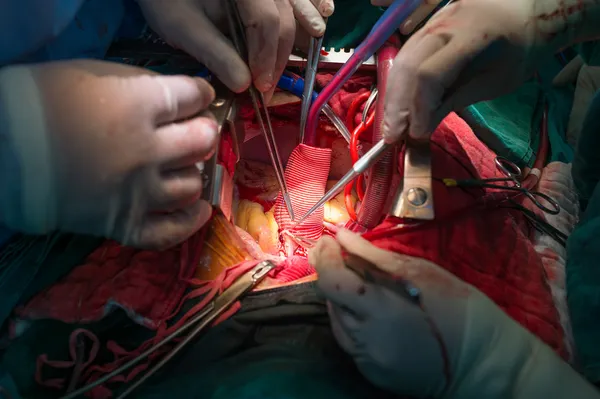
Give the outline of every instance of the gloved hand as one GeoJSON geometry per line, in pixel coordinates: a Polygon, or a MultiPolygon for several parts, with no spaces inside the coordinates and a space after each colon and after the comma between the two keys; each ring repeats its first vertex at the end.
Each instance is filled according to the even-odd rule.
{"type": "Polygon", "coordinates": [[[425,260],[396,254],[377,248],[359,236],[347,231],[339,231],[336,239],[324,236],[309,255],[309,262],[316,267],[319,276],[318,287],[327,299],[333,332],[338,342],[354,359],[361,373],[376,386],[398,394],[418,398],[522,398],[533,399],[546,397],[563,398],[567,390],[552,383],[557,374],[561,376],[558,380],[576,392],[592,393],[590,397],[598,397],[591,388],[554,354],[552,350],[512,320],[481,292],[434,264],[425,260]],[[385,271],[402,277],[420,289],[422,294],[422,309],[387,288],[367,283],[344,266],[341,250],[370,262],[385,271]]]}
{"type": "Polygon", "coordinates": [[[583,125],[591,103],[600,88],[600,66],[582,65],[576,79],[576,87],[567,130],[567,138],[568,142],[573,148],[577,148],[577,143],[582,131],[583,125]]]}
{"type": "Polygon", "coordinates": [[[267,92],[273,89],[285,67],[294,45],[296,26],[294,15],[301,26],[308,32],[317,37],[324,34],[325,28],[323,17],[328,17],[334,12],[333,0],[237,0],[239,10],[246,27],[249,56],[249,69],[239,56],[229,40],[221,33],[220,28],[227,30],[224,0],[174,0],[170,1],[138,0],[150,26],[170,44],[187,52],[199,60],[233,91],[240,92],[248,88],[252,79],[260,91],[267,92]]]}
{"type": "MultiPolygon", "coordinates": [[[[428,16],[429,16],[442,0],[422,0],[422,4],[412,13],[400,27],[400,31],[403,35],[407,35],[411,34],[418,25],[428,16]]],[[[371,0],[371,4],[375,6],[379,6],[384,7],[390,6],[395,0],[371,0]]]]}
{"type": "Polygon", "coordinates": [[[211,206],[200,198],[203,182],[196,163],[205,160],[213,152],[216,141],[216,123],[209,117],[198,115],[214,100],[214,90],[204,80],[181,76],[160,76],[139,68],[99,61],[73,61],[24,66],[8,67],[0,71],[0,223],[25,233],[42,234],[57,229],[71,232],[109,237],[134,246],[154,248],[163,248],[179,243],[197,231],[211,217],[211,206]]]}
{"type": "Polygon", "coordinates": [[[558,5],[555,1],[539,2],[532,0],[513,1],[493,0],[461,0],[453,3],[442,9],[421,29],[408,40],[395,59],[388,84],[386,100],[384,134],[387,141],[392,142],[399,139],[407,132],[414,138],[421,139],[427,138],[447,114],[479,101],[493,98],[512,91],[534,72],[536,66],[556,49],[556,44],[553,40],[554,18],[543,18],[545,14],[550,15],[558,5]]]}

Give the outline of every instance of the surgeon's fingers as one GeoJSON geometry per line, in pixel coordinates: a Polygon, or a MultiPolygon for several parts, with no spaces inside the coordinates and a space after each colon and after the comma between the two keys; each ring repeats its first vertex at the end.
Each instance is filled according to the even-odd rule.
{"type": "Polygon", "coordinates": [[[336,238],[338,242],[344,250],[350,254],[357,256],[389,273],[395,273],[391,265],[396,259],[396,254],[377,247],[362,237],[358,234],[343,229],[337,232],[336,238]]]}
{"type": "Polygon", "coordinates": [[[165,249],[181,243],[195,233],[209,221],[212,215],[212,209],[209,203],[203,200],[198,200],[186,207],[170,213],[164,214],[151,214],[147,216],[140,230],[134,238],[132,244],[138,247],[153,249],[165,249]]]}
{"type": "Polygon", "coordinates": [[[293,8],[295,16],[302,28],[311,36],[316,37],[320,37],[324,35],[326,27],[324,17],[330,16],[333,12],[333,2],[326,0],[289,0],[293,8]]]}
{"type": "Polygon", "coordinates": [[[385,103],[384,120],[384,139],[390,143],[398,141],[408,132],[413,136],[412,127],[412,121],[414,117],[418,86],[423,84],[419,81],[432,79],[432,77],[421,75],[420,66],[447,43],[445,38],[437,36],[425,36],[419,31],[404,44],[395,59],[388,79],[385,103]]]}
{"type": "Polygon", "coordinates": [[[376,292],[363,281],[357,274],[346,268],[343,260],[340,247],[332,237],[323,237],[310,254],[309,259],[309,263],[314,266],[318,273],[319,277],[317,284],[321,292],[331,301],[337,305],[342,307],[358,317],[366,317],[376,306],[376,292]]]}
{"type": "Polygon", "coordinates": [[[195,165],[182,169],[169,171],[161,173],[159,183],[150,190],[155,190],[149,197],[149,207],[151,211],[163,211],[171,212],[189,205],[196,201],[201,197],[203,188],[203,176],[201,171],[195,165]]]}
{"type": "MultiPolygon", "coordinates": [[[[468,295],[471,287],[448,271],[425,259],[395,253],[378,248],[357,234],[342,229],[337,235],[338,242],[347,252],[359,256],[384,271],[401,278],[414,285],[426,294],[443,293],[442,295],[459,297],[468,295]]],[[[390,290],[388,294],[394,294],[390,290]]]]}
{"type": "Polygon", "coordinates": [[[411,257],[384,250],[377,247],[359,235],[346,230],[340,230],[336,237],[338,242],[344,250],[351,254],[358,256],[382,270],[411,282],[418,282],[420,274],[420,269],[424,269],[428,267],[426,261],[420,258],[411,257]]]}
{"type": "MultiPolygon", "coordinates": [[[[153,26],[160,27],[162,22],[165,26],[165,32],[158,32],[173,45],[187,52],[203,64],[218,77],[220,81],[236,92],[241,92],[247,89],[251,82],[250,71],[231,43],[214,25],[205,14],[200,6],[191,6],[184,15],[178,14],[173,16],[165,23],[166,16],[155,16],[150,14],[146,17],[155,20],[153,26]]],[[[157,14],[165,12],[164,7],[155,9],[157,14]]]]}
{"type": "Polygon", "coordinates": [[[335,11],[334,0],[311,0],[314,5],[317,9],[322,17],[327,18],[333,15],[334,11],[335,11]]]}
{"type": "Polygon", "coordinates": [[[262,92],[267,92],[276,84],[274,74],[278,52],[280,25],[279,11],[273,0],[262,0],[258,2],[254,0],[238,0],[238,8],[243,22],[245,26],[248,42],[249,64],[253,79],[258,90],[262,92]]]}
{"type": "Polygon", "coordinates": [[[155,151],[156,161],[161,167],[161,171],[167,171],[175,169],[180,169],[208,159],[213,152],[218,138],[217,125],[213,119],[208,117],[199,117],[179,123],[174,123],[160,127],[155,132],[155,151]]]}
{"type": "Polygon", "coordinates": [[[408,35],[412,33],[416,27],[432,13],[441,1],[442,0],[424,0],[422,5],[419,6],[405,21],[400,28],[400,32],[404,35],[408,35]]]}
{"type": "Polygon", "coordinates": [[[410,133],[412,137],[419,138],[425,137],[432,133],[439,123],[447,114],[441,116],[438,111],[442,109],[447,112],[453,111],[448,106],[456,107],[462,102],[466,102],[465,106],[484,99],[485,88],[489,86],[489,82],[479,82],[483,85],[478,87],[472,86],[474,70],[470,76],[464,76],[463,72],[465,68],[488,44],[482,40],[472,40],[467,43],[456,40],[452,40],[424,62],[419,68],[418,81],[414,100],[415,108],[414,115],[411,115],[411,122],[410,133]],[[468,85],[468,92],[466,86],[456,85],[461,75],[466,79],[460,83],[468,85]],[[460,97],[456,97],[452,90],[457,90],[461,93],[460,97]],[[442,102],[447,102],[444,108],[442,102]],[[453,97],[449,102],[448,97],[453,97]]]}
{"type": "Polygon", "coordinates": [[[142,76],[138,78],[140,81],[135,89],[138,96],[143,97],[144,101],[151,104],[155,122],[158,125],[170,123],[191,117],[206,109],[214,101],[215,93],[211,85],[204,79],[185,76],[142,76]]]}
{"type": "Polygon", "coordinates": [[[474,76],[469,76],[468,79],[459,79],[460,83],[455,85],[455,89],[447,93],[443,101],[433,113],[429,122],[428,130],[432,132],[446,116],[452,112],[461,110],[468,106],[480,101],[488,100],[489,86],[489,77],[484,74],[477,74],[474,76]]]}
{"type": "MultiPolygon", "coordinates": [[[[293,10],[288,0],[275,0],[275,3],[278,9],[280,22],[279,35],[279,40],[276,63],[274,73],[274,81],[278,81],[284,70],[287,64],[294,45],[296,29],[296,22],[295,22],[293,10]]],[[[275,84],[265,95],[265,101],[269,103],[276,87],[275,84]]]]}

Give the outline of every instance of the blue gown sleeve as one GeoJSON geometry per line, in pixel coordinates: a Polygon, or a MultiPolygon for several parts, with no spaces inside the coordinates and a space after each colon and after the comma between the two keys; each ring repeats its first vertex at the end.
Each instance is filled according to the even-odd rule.
{"type": "Polygon", "coordinates": [[[85,0],[2,0],[0,19],[0,60],[0,66],[19,61],[28,55],[40,49],[47,43],[59,36],[64,29],[72,22],[85,0]]]}

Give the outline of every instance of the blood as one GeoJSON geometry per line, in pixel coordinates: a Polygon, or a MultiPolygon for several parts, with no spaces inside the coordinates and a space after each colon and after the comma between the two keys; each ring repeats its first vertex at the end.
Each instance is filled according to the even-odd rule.
{"type": "Polygon", "coordinates": [[[425,308],[422,302],[419,306],[425,316],[425,319],[428,324],[433,335],[439,345],[443,363],[443,371],[446,382],[444,389],[444,393],[447,391],[451,383],[452,374],[451,369],[451,365],[449,353],[446,345],[444,341],[443,336],[440,330],[431,318],[427,313],[425,308]]]}
{"type": "Polygon", "coordinates": [[[555,20],[561,18],[565,20],[570,16],[576,13],[585,11],[586,6],[583,0],[577,0],[576,4],[568,6],[565,5],[565,1],[563,0],[559,2],[559,8],[549,13],[543,13],[536,16],[536,20],[549,21],[555,20]]]}
{"type": "Polygon", "coordinates": [[[560,257],[559,256],[555,251],[550,248],[546,248],[542,251],[541,255],[546,258],[550,260],[557,261],[559,261],[560,257]]]}

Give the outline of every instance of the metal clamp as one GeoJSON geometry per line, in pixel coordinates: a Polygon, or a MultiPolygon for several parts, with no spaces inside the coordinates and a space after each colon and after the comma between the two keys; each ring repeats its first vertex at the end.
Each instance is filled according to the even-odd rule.
{"type": "MultiPolygon", "coordinates": [[[[354,53],[355,49],[343,49],[337,50],[333,48],[328,49],[322,48],[327,54],[320,56],[317,68],[320,70],[336,70],[340,69],[341,65],[345,64],[354,53]]],[[[307,57],[305,56],[292,54],[288,60],[287,66],[290,67],[306,68],[307,64],[307,57]]],[[[361,65],[360,70],[367,70],[372,71],[376,70],[376,62],[374,57],[370,57],[361,65]]]]}
{"type": "Polygon", "coordinates": [[[215,89],[216,95],[215,101],[211,104],[210,109],[217,122],[220,138],[215,149],[213,156],[203,164],[204,189],[203,189],[202,198],[211,204],[215,208],[221,211],[228,220],[231,220],[233,205],[233,193],[234,185],[233,178],[224,166],[220,164],[218,158],[220,151],[221,144],[225,132],[228,132],[232,140],[233,151],[236,157],[236,164],[241,158],[241,148],[244,138],[244,131],[243,122],[238,119],[238,103],[235,94],[226,88],[221,82],[213,81],[212,84],[215,89]]]}
{"type": "Polygon", "coordinates": [[[404,176],[402,186],[397,196],[392,205],[390,214],[397,217],[421,220],[434,220],[434,215],[432,181],[431,156],[430,143],[421,143],[407,142],[404,158],[404,176]]]}

